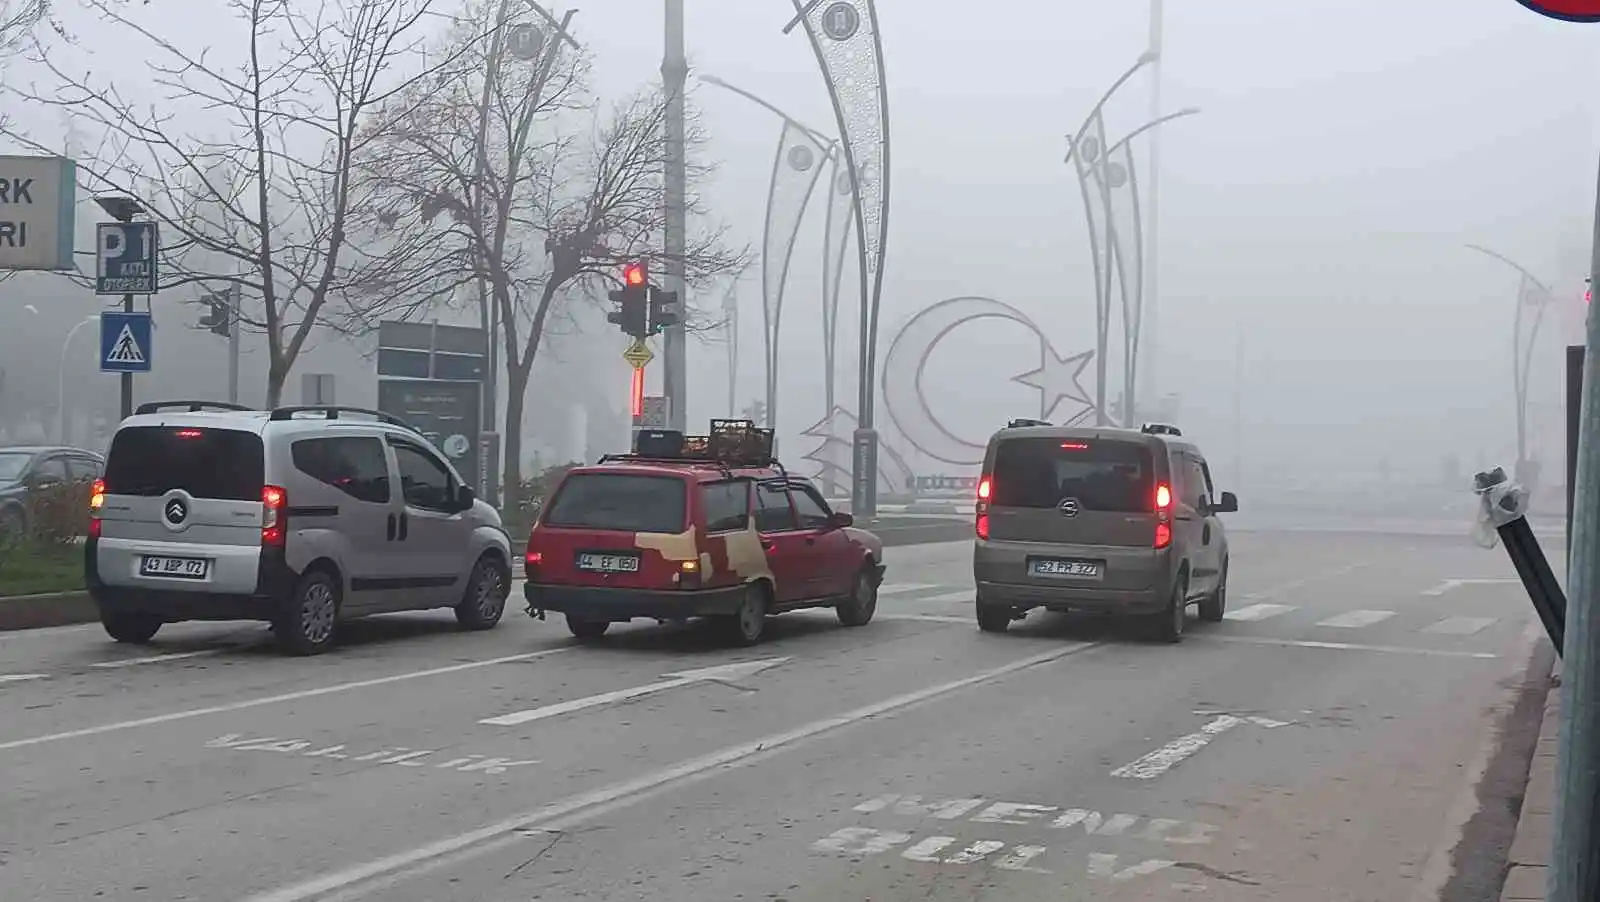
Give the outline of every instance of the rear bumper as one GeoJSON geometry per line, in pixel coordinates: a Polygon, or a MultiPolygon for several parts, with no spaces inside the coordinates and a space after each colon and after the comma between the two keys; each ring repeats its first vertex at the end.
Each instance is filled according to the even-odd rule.
{"type": "Polygon", "coordinates": [[[1162,589],[1118,590],[1094,586],[1054,586],[995,582],[979,580],[976,584],[978,603],[987,607],[1005,607],[1022,610],[1044,607],[1051,610],[1114,614],[1152,614],[1165,610],[1170,594],[1162,589]]]}
{"type": "Polygon", "coordinates": [[[98,540],[90,539],[85,543],[85,586],[102,613],[154,615],[167,622],[254,620],[271,621],[276,619],[291,596],[299,577],[287,564],[281,549],[261,549],[254,588],[247,592],[187,591],[180,585],[169,589],[108,585],[100,575],[98,540]]]}
{"type": "Polygon", "coordinates": [[[600,622],[621,622],[636,618],[670,620],[734,614],[746,591],[742,586],[690,591],[658,591],[537,584],[529,582],[524,584],[524,593],[530,612],[546,611],[566,614],[578,619],[600,622]]]}
{"type": "Polygon", "coordinates": [[[974,550],[974,579],[980,605],[1009,607],[1021,610],[1043,607],[1053,610],[1116,614],[1155,613],[1164,610],[1170,598],[1176,560],[1170,549],[1133,548],[1116,546],[1055,546],[1032,543],[978,540],[974,550]],[[1058,557],[1101,561],[1104,576],[1099,580],[1029,577],[1027,560],[1031,557],[1058,557]]]}

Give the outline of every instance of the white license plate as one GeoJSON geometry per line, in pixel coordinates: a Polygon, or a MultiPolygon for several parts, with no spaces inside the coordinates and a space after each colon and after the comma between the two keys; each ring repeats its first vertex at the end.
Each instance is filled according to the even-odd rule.
{"type": "Polygon", "coordinates": [[[143,556],[139,573],[144,576],[190,579],[204,579],[208,574],[210,561],[206,559],[184,558],[157,556],[143,556]]]}
{"type": "Polygon", "coordinates": [[[1045,576],[1059,576],[1097,578],[1101,575],[1100,564],[1096,562],[1046,559],[1032,561],[1031,571],[1034,575],[1045,576]]]}
{"type": "Polygon", "coordinates": [[[640,563],[639,557],[635,555],[621,555],[584,553],[578,556],[578,566],[579,570],[616,573],[635,573],[639,571],[640,563]]]}

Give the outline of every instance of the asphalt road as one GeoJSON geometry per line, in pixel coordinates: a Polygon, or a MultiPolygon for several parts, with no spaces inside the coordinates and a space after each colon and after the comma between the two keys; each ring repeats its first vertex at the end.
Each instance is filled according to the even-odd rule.
{"type": "Polygon", "coordinates": [[[722,648],[701,628],[625,627],[589,648],[517,611],[491,634],[458,633],[447,616],[390,617],[357,625],[346,648],[316,659],[279,658],[258,626],[190,625],[166,629],[152,650],[114,646],[92,626],[0,635],[0,899],[422,902],[537,900],[856,902],[1173,899],[1421,902],[1442,887],[1496,729],[1532,647],[1532,613],[1501,552],[1454,539],[1295,535],[1235,536],[1229,621],[1192,626],[1182,646],[1153,645],[1113,623],[1035,614],[1003,636],[979,634],[971,617],[970,556],[964,543],[893,548],[878,618],[865,628],[841,629],[827,611],[779,617],[769,643],[747,651],[722,648]]]}

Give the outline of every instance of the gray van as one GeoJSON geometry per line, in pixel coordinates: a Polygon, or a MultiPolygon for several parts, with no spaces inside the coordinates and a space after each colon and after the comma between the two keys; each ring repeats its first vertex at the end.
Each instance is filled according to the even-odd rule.
{"type": "Polygon", "coordinates": [[[1198,604],[1201,620],[1220,621],[1225,613],[1230,554],[1220,514],[1238,510],[1233,492],[1216,493],[1208,465],[1198,448],[1173,427],[1151,423],[1140,430],[1054,426],[1037,421],[1016,421],[990,438],[981,472],[976,509],[974,563],[977,620],[982,631],[1001,632],[1033,608],[1140,616],[1160,641],[1180,642],[1189,605],[1198,604]]]}
{"type": "Polygon", "coordinates": [[[498,624],[511,584],[511,544],[496,510],[476,497],[448,462],[416,429],[384,413],[347,407],[281,408],[268,412],[213,402],[180,401],[145,404],[121,424],[112,439],[103,477],[93,487],[85,579],[107,633],[118,642],[147,643],[164,623],[192,620],[261,620],[271,623],[280,644],[292,654],[317,654],[334,643],[339,622],[372,614],[451,607],[463,628],[488,629],[498,624]]]}

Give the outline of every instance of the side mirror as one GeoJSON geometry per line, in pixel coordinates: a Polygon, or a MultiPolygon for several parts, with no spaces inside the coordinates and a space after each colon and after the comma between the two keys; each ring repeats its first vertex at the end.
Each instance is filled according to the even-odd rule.
{"type": "Polygon", "coordinates": [[[841,512],[834,512],[831,518],[831,525],[836,528],[844,528],[853,526],[854,522],[853,515],[849,513],[841,512]]]}
{"type": "Polygon", "coordinates": [[[462,486],[458,489],[457,502],[459,508],[464,511],[472,508],[476,497],[473,489],[468,486],[462,486]]]}
{"type": "Polygon", "coordinates": [[[1238,500],[1235,494],[1231,492],[1222,492],[1214,508],[1214,512],[1219,513],[1230,513],[1238,511],[1238,500]]]}

